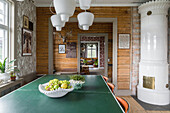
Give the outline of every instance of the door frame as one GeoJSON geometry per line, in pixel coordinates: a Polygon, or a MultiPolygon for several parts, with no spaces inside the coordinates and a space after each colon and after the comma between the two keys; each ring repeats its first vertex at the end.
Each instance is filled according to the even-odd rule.
{"type": "Polygon", "coordinates": [[[105,51],[104,49],[105,53],[105,65],[104,63],[105,76],[108,76],[108,70],[107,72],[108,68],[108,34],[106,33],[82,33],[78,34],[78,51],[77,64],[78,62],[77,68],[77,72],[80,73],[80,50],[81,46],[80,48],[81,41],[80,40],[81,36],[93,36],[91,37],[95,36],[100,37],[104,36],[105,38],[105,51]]]}
{"type": "Polygon", "coordinates": [[[80,41],[80,45],[82,43],[97,43],[98,45],[98,53],[97,51],[98,59],[98,63],[99,61],[98,65],[98,69],[100,69],[100,41],[80,41]]]}

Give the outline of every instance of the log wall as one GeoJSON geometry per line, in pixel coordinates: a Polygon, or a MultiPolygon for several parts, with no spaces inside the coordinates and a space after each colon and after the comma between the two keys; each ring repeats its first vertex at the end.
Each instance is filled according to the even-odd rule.
{"type": "MultiPolygon", "coordinates": [[[[37,73],[41,73],[47,74],[48,72],[48,21],[51,15],[52,15],[48,7],[37,7],[37,58],[37,73]]],[[[121,33],[127,33],[131,34],[131,16],[132,18],[131,11],[131,7],[91,7],[90,10],[95,16],[95,18],[117,18],[118,22],[118,34],[121,33]]],[[[65,27],[70,26],[73,30],[73,36],[70,42],[77,42],[77,34],[80,33],[107,33],[109,34],[109,38],[108,49],[109,53],[108,57],[110,60],[108,70],[108,74],[111,79],[112,75],[112,46],[113,48],[112,41],[113,37],[112,36],[112,24],[110,23],[94,23],[90,29],[89,31],[83,31],[78,29],[77,24],[71,23],[69,23],[65,25],[67,26],[65,27]]],[[[131,63],[130,56],[130,49],[118,49],[118,72],[117,78],[118,76],[118,81],[117,88],[120,89],[129,89],[130,81],[130,61],[131,63]]],[[[55,39],[54,44],[54,58],[55,56],[54,62],[55,68],[59,71],[69,70],[72,71],[76,70],[77,66],[77,58],[66,59],[66,54],[60,55],[57,54],[58,43],[55,39]]],[[[83,11],[78,8],[77,8],[73,17],[76,17],[79,12],[83,11]]]]}

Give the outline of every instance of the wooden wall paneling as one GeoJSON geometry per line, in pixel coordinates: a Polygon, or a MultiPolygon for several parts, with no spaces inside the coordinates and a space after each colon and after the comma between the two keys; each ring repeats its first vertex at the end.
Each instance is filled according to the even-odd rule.
{"type": "MultiPolygon", "coordinates": [[[[37,73],[42,73],[47,74],[48,72],[48,20],[52,14],[51,13],[48,7],[37,7],[37,73]]],[[[117,18],[118,22],[118,33],[127,33],[131,34],[131,7],[91,7],[89,11],[95,14],[95,18],[117,18]]],[[[122,50],[118,49],[118,77],[117,88],[120,89],[129,89],[129,81],[130,83],[128,76],[130,76],[130,60],[130,50],[122,50]],[[127,73],[129,70],[129,75],[120,75],[120,73],[122,73],[126,70],[127,73]]],[[[112,23],[95,23],[89,28],[91,29],[87,31],[83,31],[78,28],[77,23],[66,23],[66,27],[69,27],[73,32],[73,37],[68,41],[73,42],[77,42],[77,34],[80,33],[108,33],[108,39],[111,40],[113,39],[112,34],[112,23]]],[[[76,57],[75,59],[70,59],[66,58],[66,55],[61,55],[57,54],[58,50],[57,44],[59,44],[60,43],[56,41],[58,40],[54,40],[54,61],[55,69],[58,71],[67,71],[65,70],[73,71],[77,70],[76,64],[71,65],[73,66],[61,67],[67,65],[65,64],[77,63],[76,57]],[[65,61],[62,59],[66,59],[65,61]]],[[[107,64],[112,64],[112,45],[113,47],[112,42],[110,43],[109,41],[108,53],[108,57],[111,61],[107,64]]],[[[112,75],[112,66],[108,66],[108,75],[111,79],[112,75]]],[[[74,18],[78,16],[76,15],[81,12],[80,8],[76,8],[75,14],[73,16],[74,18]]],[[[62,31],[62,33],[65,29],[65,27],[62,31]]]]}
{"type": "MultiPolygon", "coordinates": [[[[66,69],[69,71],[75,71],[77,68],[77,58],[66,58],[66,54],[58,54],[58,44],[60,44],[63,42],[59,41],[60,38],[57,34],[55,37],[54,43],[55,41],[54,46],[54,65],[55,69],[57,72],[66,71],[66,69]]],[[[64,34],[64,32],[70,29],[71,27],[73,31],[72,37],[68,37],[70,38],[66,41],[69,42],[74,42],[78,43],[77,37],[78,39],[78,33],[107,33],[112,34],[112,23],[94,23],[94,27],[93,25],[90,29],[90,31],[83,31],[79,29],[77,25],[79,23],[67,23],[66,26],[61,33],[64,34]]],[[[78,50],[78,45],[77,47],[77,52],[78,50]]],[[[55,30],[54,32],[56,32],[55,30]]],[[[113,35],[109,35],[111,36],[113,35]]],[[[111,38],[113,37],[109,37],[111,38]]],[[[65,42],[64,44],[66,44],[65,42]]],[[[78,55],[78,52],[77,53],[78,55]]]]}
{"type": "Polygon", "coordinates": [[[36,25],[37,23],[36,35],[37,39],[36,42],[37,46],[36,53],[37,59],[36,57],[37,64],[36,66],[37,74],[47,74],[48,72],[48,18],[51,16],[49,15],[45,15],[44,13],[49,11],[47,9],[49,8],[37,8],[36,10],[37,18],[36,25]]]}
{"type": "Polygon", "coordinates": [[[117,75],[117,79],[118,87],[116,88],[121,89],[127,89],[127,91],[130,87],[129,88],[130,82],[130,50],[128,49],[119,49],[118,52],[118,64],[117,75]],[[124,85],[125,84],[127,85],[124,85]]]}

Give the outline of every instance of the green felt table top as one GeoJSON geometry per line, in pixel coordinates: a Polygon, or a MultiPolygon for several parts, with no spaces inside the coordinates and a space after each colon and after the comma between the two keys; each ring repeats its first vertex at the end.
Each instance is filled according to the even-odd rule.
{"type": "MultiPolygon", "coordinates": [[[[107,86],[103,80],[104,79],[100,76],[98,75],[83,75],[85,78],[85,85],[84,83],[82,89],[78,90],[73,90],[76,92],[91,92],[106,93],[110,92],[107,87],[107,86]]],[[[49,82],[49,80],[56,78],[60,80],[67,80],[71,79],[68,77],[71,75],[60,75],[62,76],[56,75],[47,75],[49,76],[45,76],[37,80],[32,82],[32,83],[25,86],[19,89],[20,90],[32,90],[30,91],[36,90],[37,92],[39,84],[43,84],[49,82]]]]}
{"type": "Polygon", "coordinates": [[[45,83],[54,78],[58,78],[60,80],[65,80],[65,79],[69,80],[69,76],[67,75],[60,75],[62,76],[54,75],[48,75],[36,80],[29,84],[1,98],[0,99],[0,113],[123,113],[122,109],[121,108],[108,88],[106,84],[103,80],[101,76],[89,75],[85,76],[86,82],[81,90],[75,90],[60,98],[50,98],[43,94],[39,92],[38,87],[39,84],[41,84],[45,83]]]}

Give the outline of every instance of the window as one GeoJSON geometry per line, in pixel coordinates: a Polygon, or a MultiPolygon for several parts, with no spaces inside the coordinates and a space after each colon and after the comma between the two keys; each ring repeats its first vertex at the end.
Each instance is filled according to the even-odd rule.
{"type": "Polygon", "coordinates": [[[0,0],[0,60],[2,60],[7,57],[9,57],[9,45],[10,37],[9,39],[10,33],[10,19],[9,21],[10,13],[10,7],[11,3],[5,0],[0,0]]]}
{"type": "Polygon", "coordinates": [[[97,46],[98,48],[97,44],[87,44],[87,58],[97,58],[97,46]]]}

